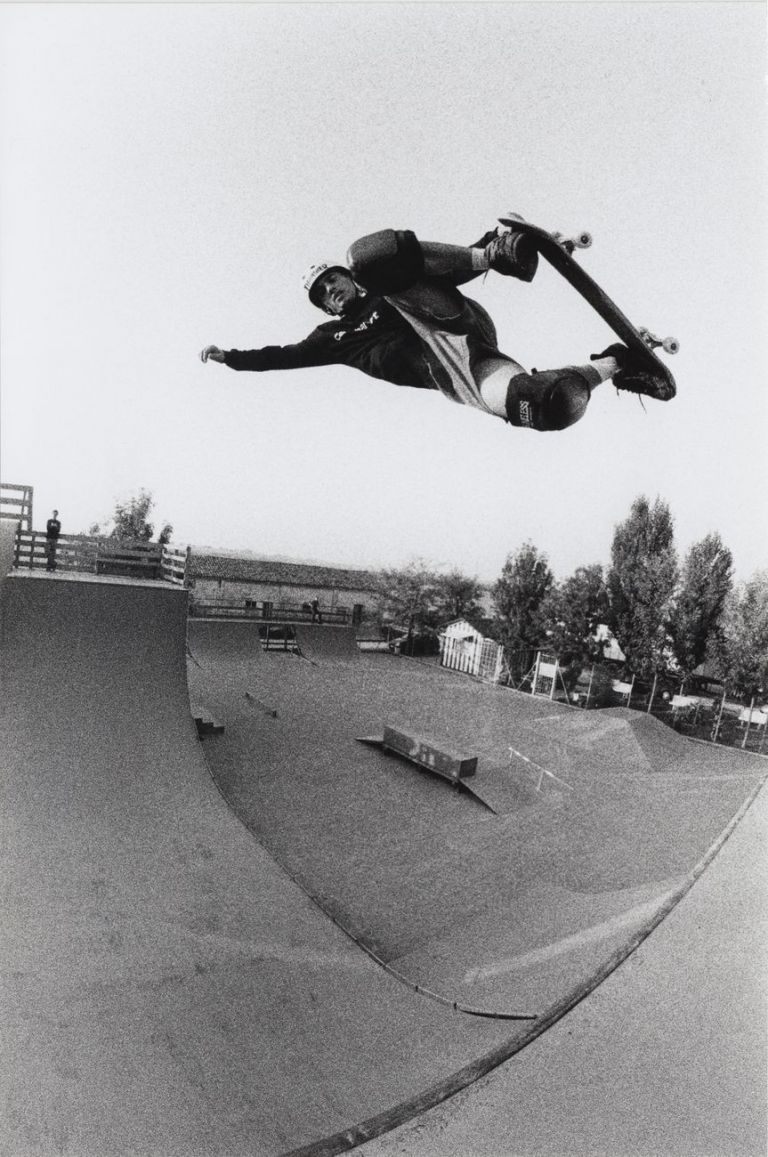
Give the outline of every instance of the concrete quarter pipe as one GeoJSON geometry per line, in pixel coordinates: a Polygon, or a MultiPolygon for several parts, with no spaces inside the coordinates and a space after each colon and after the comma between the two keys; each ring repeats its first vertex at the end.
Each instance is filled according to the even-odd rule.
{"type": "Polygon", "coordinates": [[[164,585],[29,574],[5,579],[1,643],[0,762],[3,874],[0,1015],[0,1151],[18,1156],[68,1153],[76,1157],[274,1154],[297,1148],[383,1111],[433,1081],[439,1081],[504,1040],[504,1026],[469,1020],[403,989],[350,942],[279,869],[228,808],[210,779],[190,716],[185,671],[186,592],[164,585]]]}

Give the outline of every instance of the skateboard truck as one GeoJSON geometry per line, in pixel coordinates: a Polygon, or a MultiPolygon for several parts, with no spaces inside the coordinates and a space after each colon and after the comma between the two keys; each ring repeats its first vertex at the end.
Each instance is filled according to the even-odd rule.
{"type": "MultiPolygon", "coordinates": [[[[593,242],[592,234],[585,230],[575,235],[569,236],[559,232],[550,234],[569,255],[573,253],[575,249],[582,249],[589,248],[593,242]]],[[[510,212],[506,216],[499,218],[500,223],[508,228],[514,229],[516,223],[526,221],[520,214],[510,212]]]]}
{"type": "Polygon", "coordinates": [[[662,347],[667,354],[674,354],[678,352],[680,347],[680,343],[676,338],[672,337],[661,338],[646,328],[642,327],[638,327],[638,331],[643,339],[650,348],[662,347]]]}
{"type": "Polygon", "coordinates": [[[554,238],[568,254],[572,254],[575,249],[585,249],[590,247],[593,242],[592,234],[586,231],[582,231],[574,236],[567,236],[558,232],[551,234],[554,238]]]}
{"type": "MultiPolygon", "coordinates": [[[[587,231],[583,231],[574,236],[567,236],[558,232],[552,233],[553,237],[568,255],[572,255],[575,249],[582,249],[589,248],[593,242],[592,234],[587,231]]],[[[674,354],[678,352],[680,347],[679,341],[675,338],[670,336],[662,338],[653,333],[645,327],[638,327],[638,331],[645,342],[651,349],[662,347],[667,354],[674,354]]]]}

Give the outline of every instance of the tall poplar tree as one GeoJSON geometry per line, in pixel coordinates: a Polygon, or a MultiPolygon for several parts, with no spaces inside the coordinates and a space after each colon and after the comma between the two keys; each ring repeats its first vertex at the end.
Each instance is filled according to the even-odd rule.
{"type": "Polygon", "coordinates": [[[633,503],[628,518],[616,527],[611,550],[612,563],[607,580],[610,604],[610,625],[632,671],[641,678],[650,679],[666,665],[669,646],[668,626],[678,575],[673,523],[668,505],[658,497],[652,506],[646,497],[640,496],[633,503]]]}
{"type": "Polygon", "coordinates": [[[685,678],[705,661],[708,653],[717,649],[722,630],[722,621],[727,599],[732,589],[732,576],[733,562],[731,553],[723,544],[719,534],[713,533],[692,546],[685,559],[682,572],[680,589],[676,597],[670,618],[669,629],[675,658],[685,678]]]}
{"type": "Polygon", "coordinates": [[[759,571],[751,579],[731,595],[725,618],[725,638],[723,671],[729,690],[740,696],[748,703],[754,695],[761,702],[768,701],[768,571],[759,571]]]}
{"type": "Polygon", "coordinates": [[[589,665],[603,657],[605,641],[596,639],[597,628],[608,620],[608,598],[602,565],[595,564],[577,568],[573,575],[554,586],[542,605],[540,615],[553,650],[562,666],[572,668],[572,674],[577,677],[582,666],[589,665]]]}
{"type": "Polygon", "coordinates": [[[540,553],[532,543],[527,542],[513,555],[509,555],[502,569],[501,575],[492,588],[492,601],[495,613],[494,628],[506,651],[512,680],[518,683],[532,665],[536,651],[545,637],[540,614],[541,606],[552,587],[554,580],[546,555],[540,553]]]}
{"type": "Polygon", "coordinates": [[[382,569],[377,576],[376,586],[379,613],[406,631],[409,641],[416,631],[435,628],[437,621],[437,603],[438,575],[423,560],[413,560],[403,568],[382,569]]]}

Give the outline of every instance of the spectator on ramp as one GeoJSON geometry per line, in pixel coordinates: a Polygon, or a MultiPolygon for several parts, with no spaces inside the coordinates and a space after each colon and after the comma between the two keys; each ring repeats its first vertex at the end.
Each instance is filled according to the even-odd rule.
{"type": "Polygon", "coordinates": [[[55,571],[57,566],[56,556],[58,540],[61,530],[61,524],[58,517],[58,511],[54,509],[52,513],[52,517],[46,522],[46,543],[45,548],[47,561],[46,570],[50,572],[55,571]]]}

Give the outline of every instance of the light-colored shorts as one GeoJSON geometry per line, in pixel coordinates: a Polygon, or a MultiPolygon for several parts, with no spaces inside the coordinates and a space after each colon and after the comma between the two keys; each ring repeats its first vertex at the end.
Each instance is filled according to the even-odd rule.
{"type": "Polygon", "coordinates": [[[486,310],[475,301],[465,296],[455,287],[441,280],[425,278],[401,293],[387,296],[386,300],[405,318],[428,348],[432,355],[428,362],[436,387],[450,400],[493,413],[482,397],[479,385],[489,373],[508,363],[511,374],[523,372],[522,366],[498,350],[496,328],[486,310]]]}

